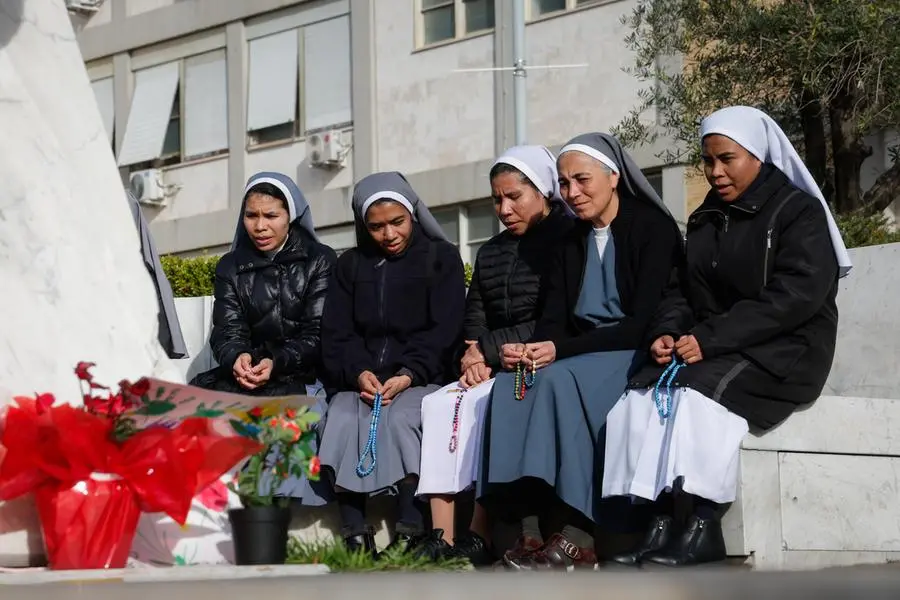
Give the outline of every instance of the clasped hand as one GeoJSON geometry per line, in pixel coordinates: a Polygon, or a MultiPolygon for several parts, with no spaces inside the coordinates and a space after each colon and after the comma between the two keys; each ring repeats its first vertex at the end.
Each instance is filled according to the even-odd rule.
{"type": "Polygon", "coordinates": [[[402,375],[391,377],[382,384],[378,379],[375,374],[370,371],[363,371],[358,377],[357,381],[360,393],[360,399],[368,405],[373,405],[376,394],[381,394],[382,400],[382,406],[388,406],[398,394],[409,388],[412,382],[410,377],[406,375],[402,375]]]}
{"type": "Polygon", "coordinates": [[[242,353],[236,360],[233,366],[233,375],[238,384],[242,387],[248,390],[253,390],[259,388],[269,381],[271,377],[273,366],[273,361],[268,358],[264,358],[254,367],[252,364],[252,356],[248,353],[242,353]]]}
{"type": "Polygon", "coordinates": [[[524,344],[520,343],[504,344],[501,349],[501,363],[504,369],[510,370],[515,369],[520,362],[526,367],[535,369],[548,366],[556,360],[556,348],[554,343],[549,341],[524,344]]]}
{"type": "Polygon", "coordinates": [[[699,343],[694,335],[688,334],[680,337],[676,343],[673,336],[667,335],[661,336],[654,341],[650,348],[651,357],[660,365],[666,365],[671,362],[673,353],[681,359],[686,364],[692,364],[703,360],[703,355],[699,343]]]}

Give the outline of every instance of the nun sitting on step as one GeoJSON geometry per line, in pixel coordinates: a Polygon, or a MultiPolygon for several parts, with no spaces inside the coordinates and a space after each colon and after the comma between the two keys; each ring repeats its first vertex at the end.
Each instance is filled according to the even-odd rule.
{"type": "Polygon", "coordinates": [[[555,158],[544,146],[519,146],[507,150],[492,166],[489,176],[495,210],[505,229],[482,246],[476,260],[471,284],[467,295],[463,333],[465,342],[459,365],[461,379],[424,398],[422,407],[423,429],[423,452],[418,494],[429,496],[434,531],[429,542],[432,556],[449,555],[469,559],[474,565],[494,561],[489,548],[489,530],[485,511],[476,503],[470,530],[458,536],[454,532],[456,495],[470,488],[475,480],[484,413],[496,373],[516,365],[504,356],[516,344],[529,340],[535,329],[540,278],[549,263],[550,252],[572,228],[574,220],[560,197],[555,158]]]}
{"type": "Polygon", "coordinates": [[[459,342],[465,302],[465,283],[463,266],[457,248],[447,241],[437,222],[400,172],[369,174],[354,189],[352,207],[356,225],[357,247],[340,256],[326,302],[322,332],[323,364],[330,396],[324,426],[320,428],[320,456],[323,473],[333,481],[342,522],[342,534],[347,547],[375,553],[373,536],[366,522],[367,497],[378,494],[395,494],[399,510],[395,535],[389,547],[411,551],[424,537],[423,507],[415,496],[421,459],[421,407],[423,397],[447,382],[452,355],[459,342]]]}
{"type": "Polygon", "coordinates": [[[287,175],[264,172],[251,177],[246,186],[238,225],[232,247],[218,262],[215,275],[215,296],[210,344],[213,355],[220,366],[195,377],[191,384],[213,390],[243,394],[269,396],[307,393],[307,387],[316,384],[320,351],[320,324],[326,292],[336,258],[334,251],[319,242],[314,230],[310,209],[301,191],[287,175]]]}
{"type": "Polygon", "coordinates": [[[484,433],[482,471],[477,481],[480,499],[498,510],[515,505],[521,518],[521,538],[502,558],[507,567],[516,570],[590,568],[595,567],[594,530],[598,518],[599,478],[595,457],[602,456],[605,416],[623,392],[632,368],[640,360],[637,350],[646,346],[645,333],[681,248],[677,225],[633,160],[612,136],[596,133],[577,136],[563,147],[557,161],[561,193],[579,220],[569,235],[559,244],[541,291],[542,309],[531,341],[508,349],[515,372],[498,374],[492,391],[484,433]],[[544,541],[541,527],[555,533],[544,541]],[[555,524],[544,519],[551,516],[558,518],[555,524]]]}
{"type": "Polygon", "coordinates": [[[701,206],[690,216],[687,227],[686,262],[661,305],[651,331],[653,363],[633,377],[631,387],[610,414],[603,496],[626,495],[655,501],[658,514],[644,542],[633,552],[616,558],[620,562],[633,565],[643,561],[673,566],[712,562],[727,557],[720,522],[723,506],[736,498],[740,446],[751,425],[763,432],[785,420],[797,407],[814,402],[821,392],[830,370],[836,343],[838,278],[848,272],[852,264],[819,187],[778,125],[766,114],[754,108],[737,106],[719,110],[702,121],[700,133],[705,174],[712,188],[701,206]],[[691,513],[684,525],[673,520],[672,489],[690,501],[691,513]]]}

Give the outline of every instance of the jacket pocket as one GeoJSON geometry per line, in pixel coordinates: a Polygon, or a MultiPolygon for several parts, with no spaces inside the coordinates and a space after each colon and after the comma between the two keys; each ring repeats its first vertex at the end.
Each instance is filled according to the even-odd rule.
{"type": "Polygon", "coordinates": [[[771,375],[779,379],[785,379],[794,369],[797,364],[809,349],[808,341],[804,338],[797,336],[785,336],[743,350],[741,353],[771,375]]]}

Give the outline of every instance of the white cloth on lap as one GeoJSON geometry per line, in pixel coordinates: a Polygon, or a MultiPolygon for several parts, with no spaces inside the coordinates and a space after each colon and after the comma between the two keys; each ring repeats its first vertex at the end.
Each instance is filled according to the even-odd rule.
{"type": "Polygon", "coordinates": [[[480,450],[485,412],[494,382],[493,378],[465,391],[460,409],[457,450],[451,454],[449,447],[452,430],[454,410],[459,388],[458,382],[451,383],[437,391],[424,397],[422,404],[422,424],[423,430],[421,463],[417,495],[454,494],[469,488],[476,479],[479,468],[477,462],[480,450]]]}
{"type": "Polygon", "coordinates": [[[666,420],[658,415],[652,389],[629,390],[617,403],[608,415],[602,497],[629,495],[654,500],[664,491],[670,490],[679,477],[683,478],[682,487],[684,491],[717,503],[732,503],[736,496],[739,468],[739,452],[742,441],[749,430],[747,421],[695,390],[681,388],[673,391],[672,412],[666,420]]]}

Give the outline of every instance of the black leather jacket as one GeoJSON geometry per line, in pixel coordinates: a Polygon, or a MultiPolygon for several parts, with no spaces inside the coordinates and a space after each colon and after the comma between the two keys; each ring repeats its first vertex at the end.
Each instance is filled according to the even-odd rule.
{"type": "Polygon", "coordinates": [[[274,364],[272,380],[291,380],[311,384],[316,378],[320,352],[320,324],[328,283],[337,257],[332,249],[318,242],[306,231],[295,224],[291,228],[287,242],[280,252],[270,258],[246,243],[222,257],[216,268],[213,322],[210,344],[217,362],[224,367],[230,367],[241,353],[250,353],[255,364],[264,358],[271,358],[274,364]]]}

